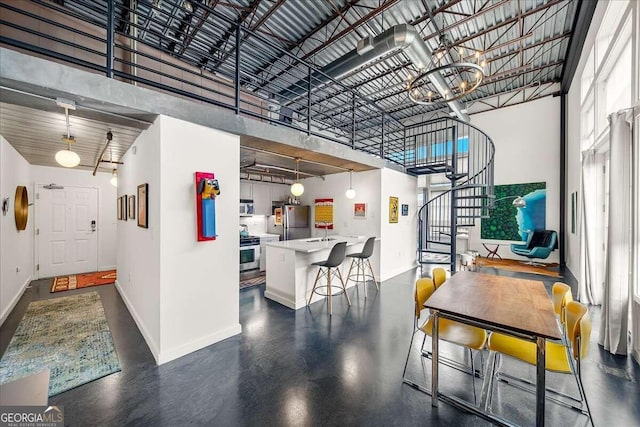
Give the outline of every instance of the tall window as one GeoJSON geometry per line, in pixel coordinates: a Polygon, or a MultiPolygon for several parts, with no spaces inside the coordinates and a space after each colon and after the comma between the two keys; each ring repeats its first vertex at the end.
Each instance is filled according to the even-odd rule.
{"type": "MultiPolygon", "coordinates": [[[[596,251],[603,249],[607,233],[606,225],[608,168],[609,132],[608,116],[613,113],[632,106],[640,100],[639,91],[640,67],[638,63],[640,36],[637,26],[634,26],[634,19],[640,21],[640,5],[637,1],[617,0],[608,2],[607,9],[596,34],[594,45],[589,52],[580,79],[580,150],[596,150],[595,162],[597,166],[590,170],[597,171],[596,188],[591,189],[591,196],[596,198],[597,211],[590,216],[588,234],[594,238],[596,251]]],[[[640,274],[640,247],[634,250],[636,276],[635,291],[636,297],[640,302],[640,286],[638,278],[640,274]]],[[[595,269],[595,282],[599,283],[603,280],[604,266],[604,257],[597,253],[595,269]]],[[[636,195],[636,212],[640,211],[640,174],[635,174],[634,191],[636,195]]],[[[634,242],[636,248],[640,242],[640,230],[637,230],[634,242]]],[[[637,172],[640,167],[640,155],[636,154],[635,165],[637,172]]],[[[640,220],[636,220],[636,227],[640,227],[640,220]]]]}

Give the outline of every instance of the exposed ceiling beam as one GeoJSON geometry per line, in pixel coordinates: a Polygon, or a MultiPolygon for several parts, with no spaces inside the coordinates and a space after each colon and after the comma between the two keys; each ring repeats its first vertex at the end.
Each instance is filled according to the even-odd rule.
{"type": "MultiPolygon", "coordinates": [[[[556,61],[551,63],[535,67],[529,67],[525,66],[514,70],[520,70],[514,74],[513,71],[502,73],[487,79],[478,87],[478,90],[488,85],[497,83],[504,80],[513,79],[517,78],[527,73],[531,73],[552,67],[556,67],[562,65],[563,61],[556,61]]],[[[420,108],[421,106],[411,102],[409,102],[392,109],[387,110],[387,114],[396,114],[410,108],[420,108]]],[[[314,117],[319,119],[334,117],[344,113],[343,111],[332,114],[319,114],[314,117]]],[[[360,122],[377,118],[379,115],[375,114],[359,118],[360,122]]],[[[344,123],[332,126],[336,128],[346,128],[352,125],[349,121],[344,123]]],[[[388,98],[400,95],[407,91],[403,90],[396,93],[383,97],[388,98]]],[[[462,102],[475,102],[477,99],[472,99],[462,102]]],[[[426,113],[439,110],[439,108],[425,112],[426,113]]],[[[400,120],[404,120],[404,118],[399,118],[400,120]]],[[[492,94],[489,96],[493,96],[496,94],[492,94]]]]}
{"type": "MultiPolygon", "coordinates": [[[[479,37],[508,25],[515,23],[518,19],[522,19],[563,2],[571,0],[554,0],[550,2],[529,10],[529,11],[522,13],[521,16],[516,16],[505,20],[497,24],[488,27],[461,39],[453,41],[454,45],[458,45],[479,37]]],[[[465,19],[458,20],[444,28],[442,31],[447,32],[459,26],[472,19],[476,19],[480,14],[477,14],[473,16],[465,19]]],[[[485,12],[510,2],[510,0],[503,0],[503,2],[497,3],[486,9],[481,13],[487,13],[485,12]]],[[[425,42],[426,41],[436,36],[436,34],[431,34],[424,37],[425,42]]]]}
{"type": "MultiPolygon", "coordinates": [[[[254,13],[261,1],[262,0],[254,0],[247,8],[243,8],[239,18],[238,19],[237,24],[229,26],[224,34],[215,44],[209,51],[213,55],[220,51],[229,41],[235,32],[236,26],[242,25],[246,19],[247,19],[254,13]]],[[[201,59],[200,63],[201,67],[205,67],[209,63],[209,58],[206,56],[201,59]]],[[[214,70],[218,68],[221,63],[222,62],[218,61],[212,67],[214,70]]]]}
{"type": "MultiPolygon", "coordinates": [[[[339,33],[332,36],[310,51],[300,58],[300,60],[305,61],[312,56],[355,29],[359,27],[359,26],[383,12],[398,2],[400,0],[382,0],[384,2],[354,23],[349,25],[339,33]]],[[[294,65],[287,65],[284,69],[280,71],[273,76],[264,84],[261,87],[265,86],[291,69],[294,65]]]]}
{"type": "MultiPolygon", "coordinates": [[[[189,46],[204,24],[207,20],[210,14],[210,10],[208,9],[198,8],[199,11],[203,11],[201,16],[198,17],[198,21],[196,25],[192,29],[190,33],[186,36],[177,54],[179,56],[181,56],[189,46]]],[[[214,9],[218,3],[219,0],[211,0],[209,4],[210,9],[214,9]]]]}
{"type": "MultiPolygon", "coordinates": [[[[250,31],[254,32],[260,28],[266,21],[286,0],[277,0],[271,7],[268,11],[264,13],[258,21],[250,27],[250,31]]],[[[216,71],[235,51],[238,47],[234,45],[234,48],[224,53],[224,55],[218,60],[217,64],[212,67],[212,71],[216,71]]],[[[241,38],[241,42],[245,40],[250,37],[251,33],[245,31],[241,38]]]]}
{"type": "MultiPolygon", "coordinates": [[[[320,23],[300,38],[294,43],[288,46],[287,50],[290,54],[296,49],[303,45],[306,41],[343,14],[352,7],[357,4],[360,0],[349,0],[343,7],[326,18],[320,23]]],[[[266,64],[260,67],[256,72],[257,75],[265,71],[284,57],[284,54],[279,54],[278,56],[266,64]]],[[[275,78],[271,78],[265,85],[271,82],[275,78]]]]}

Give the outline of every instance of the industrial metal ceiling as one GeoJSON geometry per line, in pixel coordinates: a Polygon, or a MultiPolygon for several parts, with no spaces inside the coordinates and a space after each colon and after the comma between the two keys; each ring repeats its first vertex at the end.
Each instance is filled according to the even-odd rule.
{"type": "MultiPolygon", "coordinates": [[[[441,36],[445,35],[451,47],[462,48],[470,56],[473,51],[481,51],[487,63],[487,76],[481,87],[462,101],[470,112],[499,106],[484,101],[499,94],[509,93],[527,88],[540,88],[539,93],[528,94],[527,100],[550,93],[543,90],[560,80],[576,13],[578,0],[257,0],[137,0],[118,0],[116,4],[117,24],[121,30],[126,29],[128,12],[134,3],[138,11],[138,23],[143,29],[140,37],[153,46],[214,73],[232,76],[234,67],[234,27],[215,18],[211,9],[255,33],[266,36],[269,40],[297,57],[321,67],[354,49],[361,38],[378,34],[394,25],[408,23],[414,25],[432,49],[436,49],[441,36]],[[202,50],[209,50],[214,58],[203,57],[202,50]]],[[[342,83],[356,90],[397,119],[407,123],[409,118],[434,112],[435,107],[414,105],[407,97],[404,85],[408,74],[417,75],[417,71],[404,55],[400,54],[371,63],[342,79],[342,83]]],[[[255,40],[243,47],[243,73],[246,89],[268,97],[295,82],[295,77],[304,78],[306,72],[301,67],[284,65],[287,61],[282,54],[261,41],[255,40]],[[268,71],[279,77],[268,77],[266,85],[259,77],[268,71]],[[258,76],[259,85],[250,86],[251,76],[258,76]]],[[[91,0],[65,0],[57,2],[94,20],[104,20],[105,3],[91,0]]],[[[251,33],[245,33],[243,39],[252,39],[251,33]]]]}
{"type": "MultiPolygon", "coordinates": [[[[486,77],[478,89],[461,100],[466,111],[473,113],[551,95],[559,92],[569,44],[576,29],[579,0],[112,0],[34,0],[27,2],[12,0],[2,4],[4,29],[18,30],[4,40],[9,43],[12,36],[26,37],[8,44],[94,70],[104,70],[104,48],[109,56],[109,41],[101,35],[113,16],[116,37],[112,47],[120,51],[117,68],[131,71],[116,76],[123,80],[138,78],[124,52],[139,52],[155,65],[140,66],[140,73],[152,76],[138,82],[145,86],[169,91],[246,114],[258,107],[257,118],[286,126],[270,109],[272,100],[289,109],[293,111],[293,123],[289,125],[386,159],[405,150],[404,126],[449,113],[447,108],[413,104],[408,98],[405,87],[408,76],[416,77],[419,72],[404,53],[390,55],[370,62],[334,81],[313,83],[311,64],[318,70],[355,49],[358,41],[400,24],[413,25],[433,52],[444,39],[448,48],[461,52],[464,60],[475,60],[474,52],[479,51],[486,62],[486,77]],[[59,48],[58,52],[46,52],[39,46],[28,47],[30,30],[59,48]],[[233,96],[234,82],[239,82],[239,91],[255,95],[253,102],[233,96]],[[69,50],[93,59],[91,64],[66,54],[69,50]],[[296,86],[294,97],[283,99],[277,98],[296,86]],[[191,81],[202,76],[202,86],[194,86],[191,81]],[[50,24],[55,27],[56,36],[48,34],[50,24]],[[176,59],[189,68],[179,68],[176,59]]],[[[102,146],[102,133],[118,125],[124,126],[121,137],[115,132],[114,157],[119,158],[140,131],[137,125],[113,122],[113,117],[91,117],[72,114],[72,124],[78,130],[91,128],[96,147],[102,146]]],[[[51,123],[42,134],[21,142],[26,154],[47,137],[57,142],[64,119],[62,112],[49,111],[42,123],[51,123]]],[[[18,112],[27,117],[32,111],[23,111],[4,93],[2,132],[8,137],[25,139],[10,121],[19,122],[18,112]]],[[[81,137],[77,137],[83,164],[93,164],[99,156],[98,148],[83,149],[81,137]]],[[[358,168],[347,165],[336,165],[310,173],[323,174],[358,168]]],[[[49,164],[51,158],[31,159],[25,155],[34,164],[49,164]]],[[[255,152],[248,151],[242,157],[255,158],[255,152]]]]}

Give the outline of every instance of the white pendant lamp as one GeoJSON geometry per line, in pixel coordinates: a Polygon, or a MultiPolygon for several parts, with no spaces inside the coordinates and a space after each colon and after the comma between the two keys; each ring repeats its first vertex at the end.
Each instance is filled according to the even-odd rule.
{"type": "Polygon", "coordinates": [[[303,184],[299,182],[298,168],[299,164],[299,158],[296,158],[296,182],[294,182],[291,186],[290,190],[292,194],[293,195],[297,197],[301,196],[304,192],[304,188],[303,184]]]}
{"type": "Polygon", "coordinates": [[[112,177],[110,180],[111,185],[112,185],[117,188],[118,184],[117,169],[113,169],[112,176],[112,177]]]}
{"type": "Polygon", "coordinates": [[[352,170],[350,170],[349,173],[349,179],[350,185],[349,183],[349,188],[346,192],[345,195],[347,199],[354,199],[356,196],[356,192],[352,187],[352,170]]]}
{"type": "Polygon", "coordinates": [[[78,166],[80,162],[80,158],[79,155],[70,149],[70,143],[75,142],[74,138],[70,134],[70,129],[68,108],[65,106],[65,113],[66,121],[67,133],[66,137],[63,136],[62,140],[67,143],[67,149],[58,151],[55,156],[57,163],[64,167],[70,168],[78,166]]]}
{"type": "Polygon", "coordinates": [[[55,158],[58,164],[64,167],[71,168],[78,166],[80,162],[80,158],[78,154],[70,150],[61,150],[56,153],[55,158]]]}

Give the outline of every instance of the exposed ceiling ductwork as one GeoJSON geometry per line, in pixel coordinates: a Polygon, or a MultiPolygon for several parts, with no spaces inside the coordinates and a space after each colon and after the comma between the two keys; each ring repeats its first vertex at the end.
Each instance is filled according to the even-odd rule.
{"type": "MultiPolygon", "coordinates": [[[[413,26],[406,24],[401,24],[392,27],[375,37],[368,37],[359,41],[357,48],[323,67],[320,71],[312,74],[313,85],[319,85],[327,82],[332,78],[337,80],[349,74],[368,63],[391,54],[396,54],[403,51],[418,69],[428,70],[434,66],[430,49],[418,32],[413,26]]],[[[306,79],[293,84],[278,94],[279,98],[288,100],[306,93],[306,79]]],[[[443,98],[448,85],[440,73],[434,73],[428,77],[443,98]]],[[[453,101],[446,103],[459,119],[469,123],[470,118],[459,101],[453,101]]]]}

